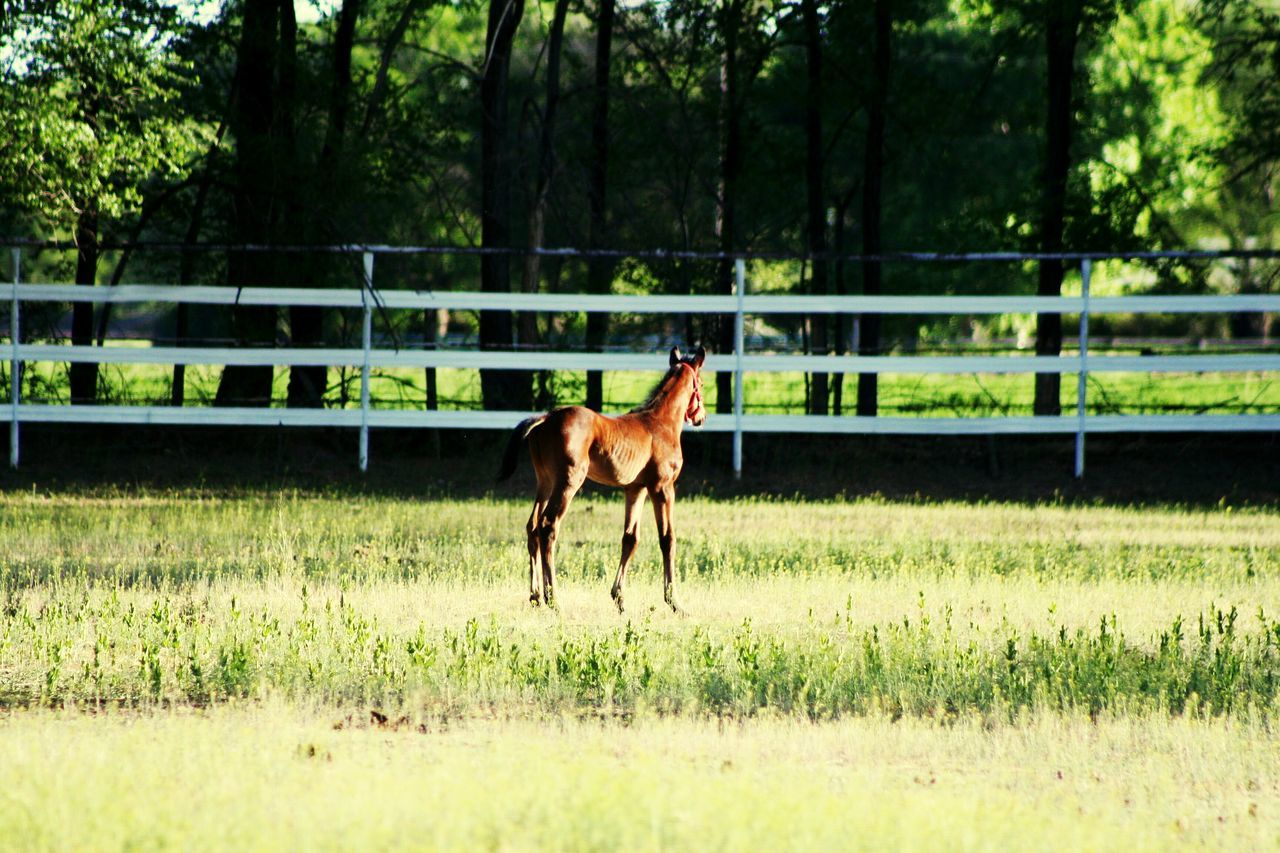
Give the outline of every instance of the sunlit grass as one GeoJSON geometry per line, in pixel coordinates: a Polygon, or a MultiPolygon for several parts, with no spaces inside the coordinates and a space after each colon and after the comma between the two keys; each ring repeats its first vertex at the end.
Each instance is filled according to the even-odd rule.
{"type": "Polygon", "coordinates": [[[242,848],[655,849],[1162,849],[1187,844],[1227,849],[1261,849],[1273,845],[1280,825],[1280,740],[1263,722],[1139,716],[1035,716],[1009,723],[968,717],[946,723],[874,716],[818,726],[775,719],[739,723],[670,719],[634,724],[566,718],[548,722],[505,717],[446,723],[427,713],[371,725],[370,714],[269,702],[199,711],[128,713],[31,712],[0,717],[0,837],[28,849],[242,848]]]}
{"type": "Polygon", "coordinates": [[[562,532],[558,612],[527,605],[523,501],[308,495],[91,494],[73,495],[9,494],[0,526],[0,573],[6,592],[0,623],[0,668],[6,673],[7,701],[17,703],[198,701],[281,692],[296,699],[406,702],[414,694],[453,704],[461,713],[493,701],[556,710],[605,706],[665,713],[755,714],[766,709],[825,719],[890,706],[905,712],[1130,706],[1180,711],[1189,704],[1220,712],[1270,705],[1280,681],[1280,629],[1276,624],[1280,529],[1270,509],[1183,510],[1056,506],[689,500],[677,507],[678,552],[685,617],[661,608],[653,537],[643,537],[622,617],[606,595],[615,565],[620,524],[619,502],[595,496],[576,502],[562,532]]]}
{"type": "Polygon", "coordinates": [[[574,504],[563,529],[558,611],[527,604],[523,500],[412,498],[346,492],[87,489],[71,493],[15,492],[0,495],[0,839],[27,849],[392,847],[537,849],[1164,848],[1177,844],[1254,849],[1273,844],[1280,828],[1280,742],[1273,731],[1280,674],[1280,519],[1274,507],[1170,507],[687,499],[675,511],[684,616],[663,608],[653,536],[644,528],[623,616],[608,598],[622,520],[617,496],[588,495],[574,504]]]}

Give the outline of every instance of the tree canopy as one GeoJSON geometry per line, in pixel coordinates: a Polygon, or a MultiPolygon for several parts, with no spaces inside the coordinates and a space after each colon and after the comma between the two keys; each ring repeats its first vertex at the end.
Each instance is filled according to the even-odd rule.
{"type": "MultiPolygon", "coordinates": [[[[622,249],[836,251],[849,262],[760,266],[755,287],[813,292],[1031,292],[1038,286],[1034,268],[883,267],[852,263],[859,251],[1275,247],[1280,239],[1280,13],[1248,0],[959,0],[632,2],[605,0],[348,0],[316,6],[283,0],[229,0],[212,10],[154,0],[26,0],[0,21],[0,228],[9,235],[80,239],[90,209],[97,239],[587,247],[622,249]]],[[[428,269],[391,266],[379,279],[384,286],[428,278],[434,286],[527,289],[717,292],[729,286],[725,269],[699,262],[592,264],[567,261],[518,266],[447,257],[428,269]]],[[[1254,292],[1275,288],[1275,265],[1253,264],[1217,270],[1165,263],[1101,286],[1254,292]]],[[[517,318],[481,327],[481,345],[546,345],[573,335],[597,349],[624,327],[555,327],[517,318]]],[[[321,341],[332,318],[296,313],[240,316],[235,337],[321,341]]],[[[238,268],[234,259],[190,276],[325,281],[350,273],[327,262],[238,268]]],[[[818,351],[846,352],[853,329],[806,319],[805,340],[818,351]]],[[[885,340],[927,335],[935,320],[886,319],[885,340]]],[[[714,341],[724,327],[680,319],[685,335],[714,341]]],[[[523,394],[489,376],[491,394],[523,394]]],[[[299,405],[319,399],[299,384],[299,405]]]]}

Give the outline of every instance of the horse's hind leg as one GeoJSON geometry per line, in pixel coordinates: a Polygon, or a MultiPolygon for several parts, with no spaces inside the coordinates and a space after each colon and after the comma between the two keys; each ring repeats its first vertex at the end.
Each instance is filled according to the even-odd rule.
{"type": "Polygon", "coordinates": [[[536,497],[534,506],[526,526],[529,564],[530,602],[534,605],[540,604],[542,592],[540,529],[542,515],[545,509],[546,501],[546,496],[540,488],[536,497]]]}
{"type": "Polygon", "coordinates": [[[585,467],[580,471],[570,469],[566,480],[562,481],[552,491],[543,509],[540,528],[540,536],[543,582],[543,600],[549,606],[554,606],[554,591],[556,580],[554,558],[554,550],[560,524],[572,500],[585,481],[586,471],[585,467]]]}
{"type": "Polygon", "coordinates": [[[638,517],[645,498],[645,491],[643,487],[632,486],[625,492],[625,505],[624,528],[621,544],[621,556],[616,578],[611,591],[612,597],[620,613],[624,611],[623,588],[626,574],[637,544],[638,517]]]}

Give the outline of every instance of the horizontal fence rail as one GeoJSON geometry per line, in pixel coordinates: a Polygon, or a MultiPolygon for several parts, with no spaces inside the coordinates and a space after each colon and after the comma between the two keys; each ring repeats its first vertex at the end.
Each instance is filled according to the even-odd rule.
{"type": "MultiPolygon", "coordinates": [[[[412,290],[377,291],[373,286],[373,258],[377,252],[393,253],[394,248],[328,247],[327,251],[361,252],[365,287],[347,289],[146,285],[96,286],[21,283],[19,250],[14,249],[9,356],[13,378],[23,362],[360,367],[360,408],[324,409],[23,404],[18,383],[11,381],[10,406],[0,408],[0,419],[10,422],[11,466],[17,467],[20,422],[238,426],[350,427],[360,429],[360,469],[367,469],[369,428],[417,428],[508,429],[531,413],[518,411],[378,410],[369,406],[370,369],[385,368],[658,371],[663,363],[655,354],[373,348],[370,321],[375,310],[602,312],[621,314],[734,314],[735,352],[708,356],[705,370],[734,373],[733,417],[711,416],[704,429],[734,435],[734,470],[740,474],[743,433],[955,435],[1006,434],[1076,435],[1076,476],[1083,476],[1085,433],[1280,431],[1280,415],[1087,415],[1087,374],[1095,372],[1197,372],[1280,371],[1280,354],[1094,356],[1088,352],[1088,317],[1095,314],[1280,312],[1280,294],[1090,297],[1091,262],[1098,257],[1169,257],[1168,253],[1069,256],[1081,264],[1081,296],[804,296],[747,294],[743,258],[735,258],[736,293],[726,296],[531,294],[412,290]],[[743,414],[743,374],[784,372],[940,374],[981,373],[1074,373],[1078,375],[1077,415],[1050,417],[913,418],[743,414]],[[144,303],[261,306],[314,306],[362,310],[362,348],[184,347],[81,346],[22,343],[19,332],[20,305],[34,302],[144,303]],[[746,355],[743,344],[743,316],[840,313],[932,315],[1073,313],[1081,318],[1078,351],[1057,356],[989,356],[746,355]]],[[[1029,256],[996,253],[968,256],[920,255],[916,260],[1027,260],[1029,256]]],[[[1220,253],[1185,253],[1197,257],[1234,257],[1220,253]]],[[[676,254],[648,253],[661,259],[676,254]]]]}
{"type": "MultiPolygon", "coordinates": [[[[690,295],[625,295],[514,293],[506,294],[465,291],[390,290],[374,292],[375,305],[388,309],[505,310],[516,311],[622,313],[735,313],[740,307],[736,296],[690,295]]],[[[1080,314],[1085,306],[1083,296],[828,296],[744,295],[741,309],[751,315],[862,313],[925,315],[1027,314],[1040,313],[1080,314]]],[[[153,302],[253,306],[306,306],[362,308],[365,290],[275,287],[182,286],[151,284],[104,286],[44,284],[18,284],[15,293],[20,301],[118,303],[153,302]]],[[[1243,294],[1239,295],[1169,295],[1093,297],[1088,301],[1090,314],[1124,314],[1280,312],[1280,294],[1243,294]]]]}

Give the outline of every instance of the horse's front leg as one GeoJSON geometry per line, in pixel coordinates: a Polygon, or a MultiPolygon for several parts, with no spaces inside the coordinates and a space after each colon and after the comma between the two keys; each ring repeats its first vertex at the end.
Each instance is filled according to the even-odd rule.
{"type": "Polygon", "coordinates": [[[683,612],[676,598],[674,584],[674,554],[675,540],[672,519],[672,514],[675,498],[674,485],[672,484],[651,491],[659,542],[664,568],[664,601],[677,613],[683,612]]]}
{"type": "Polygon", "coordinates": [[[625,496],[624,530],[622,535],[620,565],[611,591],[611,595],[620,613],[624,612],[623,589],[626,574],[637,545],[638,517],[645,498],[645,489],[639,486],[632,486],[627,489],[625,496]]]}

